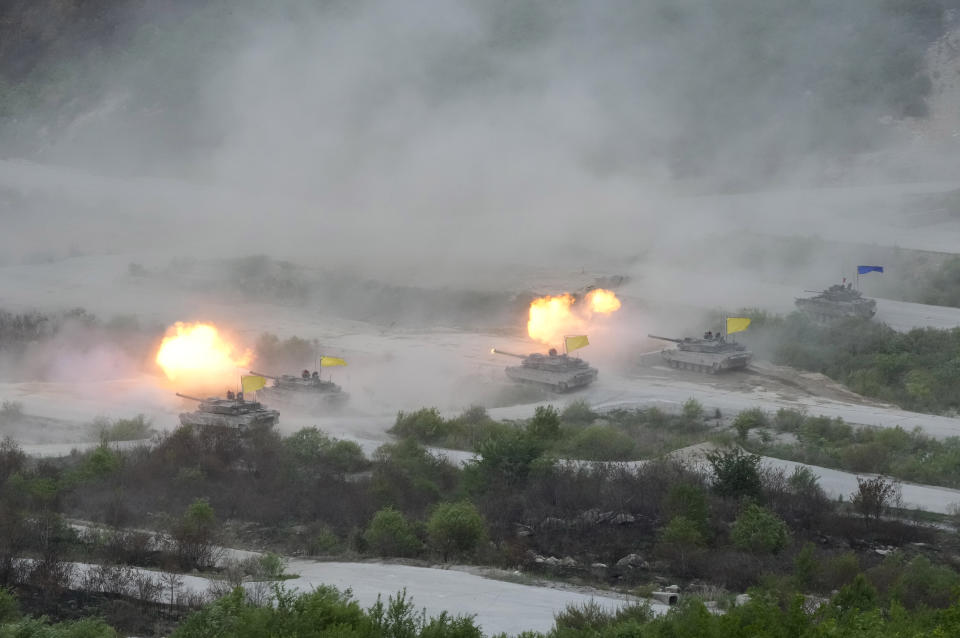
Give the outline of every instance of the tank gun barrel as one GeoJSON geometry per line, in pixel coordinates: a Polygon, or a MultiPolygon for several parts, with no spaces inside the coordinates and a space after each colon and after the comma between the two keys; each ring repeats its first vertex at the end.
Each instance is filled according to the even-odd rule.
{"type": "Polygon", "coordinates": [[[203,399],[202,399],[188,395],[183,394],[178,392],[176,396],[194,401],[201,402],[205,400],[203,399]]]}
{"type": "Polygon", "coordinates": [[[668,341],[677,343],[681,343],[683,341],[680,339],[672,338],[654,335],[648,333],[648,337],[660,340],[668,341]]]}
{"type": "Polygon", "coordinates": [[[526,358],[525,355],[516,354],[496,349],[497,348],[492,348],[491,353],[504,355],[522,359],[526,358]]]}
{"type": "Polygon", "coordinates": [[[260,376],[274,380],[278,380],[278,377],[260,372],[252,371],[251,369],[250,373],[253,375],[260,376]]]}

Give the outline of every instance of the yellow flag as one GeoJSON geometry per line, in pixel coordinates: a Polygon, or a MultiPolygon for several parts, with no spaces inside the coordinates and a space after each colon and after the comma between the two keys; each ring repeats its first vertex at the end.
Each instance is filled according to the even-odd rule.
{"type": "Polygon", "coordinates": [[[727,334],[730,334],[743,331],[747,329],[751,322],[751,318],[729,317],[726,321],[726,330],[727,334]]]}
{"type": "Polygon", "coordinates": [[[347,364],[345,360],[341,358],[325,356],[320,357],[320,366],[323,367],[342,366],[346,366],[347,364]]]}
{"type": "Polygon", "coordinates": [[[565,336],[565,343],[566,351],[569,352],[589,345],[588,337],[584,334],[579,336],[565,336]]]}
{"type": "Polygon", "coordinates": [[[241,385],[244,393],[256,391],[266,386],[266,380],[264,377],[255,375],[241,376],[241,385]]]}

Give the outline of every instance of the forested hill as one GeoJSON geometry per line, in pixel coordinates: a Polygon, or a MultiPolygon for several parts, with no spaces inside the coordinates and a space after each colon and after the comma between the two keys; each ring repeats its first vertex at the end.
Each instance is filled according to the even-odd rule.
{"type": "MultiPolygon", "coordinates": [[[[376,0],[273,0],[6,0],[0,4],[0,156],[162,172],[216,150],[235,132],[220,114],[244,106],[233,88],[263,80],[244,65],[253,51],[277,50],[296,59],[296,73],[315,82],[351,79],[341,92],[372,110],[397,109],[392,97],[406,91],[437,109],[486,111],[515,96],[555,96],[559,104],[571,93],[589,102],[590,139],[573,150],[584,164],[599,172],[640,172],[654,164],[677,177],[696,177],[714,170],[735,152],[743,169],[767,174],[788,169],[795,157],[868,151],[889,141],[889,120],[925,117],[932,80],[924,66],[924,53],[954,24],[960,0],[736,0],[720,3],[685,0],[594,2],[567,0],[430,2],[399,11],[393,3],[376,0]]],[[[559,116],[543,124],[561,127],[568,121],[559,116]]],[[[294,80],[286,86],[294,93],[301,84],[294,80]]]]}

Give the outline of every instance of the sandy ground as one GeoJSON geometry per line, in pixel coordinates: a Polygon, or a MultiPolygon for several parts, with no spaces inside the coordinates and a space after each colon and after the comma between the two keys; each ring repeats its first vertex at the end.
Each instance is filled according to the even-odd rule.
{"type": "MultiPolygon", "coordinates": [[[[636,600],[602,593],[582,593],[568,588],[535,586],[490,579],[460,570],[415,567],[395,564],[327,562],[291,559],[286,571],[299,576],[283,582],[288,589],[308,592],[322,585],[332,585],[341,590],[349,589],[362,607],[371,607],[379,597],[386,603],[388,598],[405,589],[417,610],[425,610],[428,616],[437,616],[443,613],[472,616],[487,636],[504,632],[513,635],[526,631],[548,632],[554,624],[554,615],[570,605],[579,605],[592,601],[611,611],[636,600]]],[[[207,593],[212,581],[200,576],[182,575],[182,584],[177,587],[177,593],[207,593]]],[[[668,607],[660,602],[648,601],[655,614],[665,613],[668,607]]],[[[75,577],[78,581],[91,565],[77,562],[75,577]]],[[[143,572],[156,576],[155,572],[134,568],[133,571],[143,572]]]]}

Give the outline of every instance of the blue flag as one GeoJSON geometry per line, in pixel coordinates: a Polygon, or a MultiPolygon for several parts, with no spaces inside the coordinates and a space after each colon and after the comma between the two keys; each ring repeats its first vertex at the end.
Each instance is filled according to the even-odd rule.
{"type": "Polygon", "coordinates": [[[861,265],[857,267],[858,274],[865,274],[870,272],[874,272],[874,271],[882,273],[884,272],[884,268],[881,266],[871,266],[861,265]]]}

